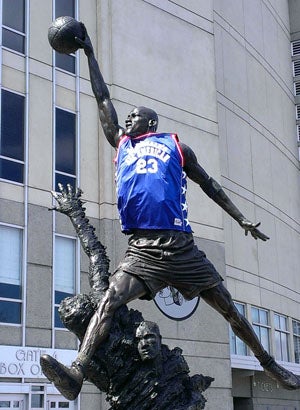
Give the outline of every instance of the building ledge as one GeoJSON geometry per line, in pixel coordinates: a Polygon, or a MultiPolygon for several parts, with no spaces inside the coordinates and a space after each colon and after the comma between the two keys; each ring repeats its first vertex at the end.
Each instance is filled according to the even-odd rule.
{"type": "MultiPolygon", "coordinates": [[[[260,364],[258,360],[253,356],[252,356],[231,355],[231,368],[237,369],[241,369],[259,371],[263,371],[263,369],[260,364]]],[[[300,364],[297,363],[287,362],[278,361],[278,363],[286,369],[294,373],[295,374],[300,375],[300,364]]]]}

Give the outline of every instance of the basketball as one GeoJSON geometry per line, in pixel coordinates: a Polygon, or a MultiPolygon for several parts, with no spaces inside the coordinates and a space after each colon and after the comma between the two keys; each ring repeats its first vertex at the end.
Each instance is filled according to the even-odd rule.
{"type": "Polygon", "coordinates": [[[79,48],[79,44],[75,41],[75,37],[83,39],[84,35],[83,29],[81,25],[77,20],[72,17],[68,16],[62,16],[54,20],[48,30],[48,39],[50,44],[53,49],[60,53],[66,54],[70,54],[75,52],[79,48]]]}

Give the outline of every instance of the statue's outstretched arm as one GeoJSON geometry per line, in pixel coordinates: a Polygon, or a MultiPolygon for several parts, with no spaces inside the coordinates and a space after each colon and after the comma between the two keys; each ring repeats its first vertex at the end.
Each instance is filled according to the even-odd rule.
{"type": "Polygon", "coordinates": [[[117,114],[110,98],[110,93],[101,73],[98,63],[95,57],[93,47],[89,36],[83,23],[81,23],[85,34],[83,40],[76,37],[77,43],[83,48],[88,60],[89,71],[92,89],[98,104],[99,116],[104,133],[108,141],[113,147],[117,146],[119,138],[123,133],[123,129],[119,126],[117,114]]]}
{"type": "Polygon", "coordinates": [[[245,236],[250,232],[253,238],[265,241],[270,238],[257,229],[260,223],[255,224],[248,220],[233,203],[218,183],[213,178],[208,175],[198,162],[195,154],[192,149],[185,144],[181,143],[181,145],[186,165],[184,167],[188,177],[198,184],[206,194],[224,210],[233,218],[234,218],[245,231],[245,236]]]}
{"type": "Polygon", "coordinates": [[[106,254],[105,248],[98,239],[94,232],[95,228],[89,223],[89,219],[85,215],[85,210],[81,197],[82,191],[78,188],[75,193],[69,184],[65,190],[62,184],[58,184],[59,186],[60,193],[52,191],[53,196],[57,202],[57,206],[53,208],[55,210],[68,216],[72,223],[80,240],[83,249],[89,258],[90,262],[89,271],[89,282],[93,291],[98,292],[106,290],[108,286],[109,268],[109,260],[106,254]]]}

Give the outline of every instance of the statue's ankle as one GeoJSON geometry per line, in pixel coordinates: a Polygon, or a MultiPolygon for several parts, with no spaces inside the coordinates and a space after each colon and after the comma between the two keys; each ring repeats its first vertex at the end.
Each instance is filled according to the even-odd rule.
{"type": "Polygon", "coordinates": [[[86,369],[90,361],[89,357],[86,355],[82,353],[79,353],[77,357],[73,363],[72,362],[72,367],[76,369],[78,371],[85,377],[86,373],[86,369]]]}

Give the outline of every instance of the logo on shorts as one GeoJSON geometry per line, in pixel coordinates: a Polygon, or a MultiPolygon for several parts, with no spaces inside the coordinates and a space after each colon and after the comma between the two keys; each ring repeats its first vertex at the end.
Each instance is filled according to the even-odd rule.
{"type": "Polygon", "coordinates": [[[184,320],[190,317],[196,310],[198,306],[200,300],[199,296],[189,301],[185,299],[181,293],[173,287],[170,286],[163,289],[156,294],[154,301],[159,310],[166,316],[170,319],[179,321],[184,320]]]}

